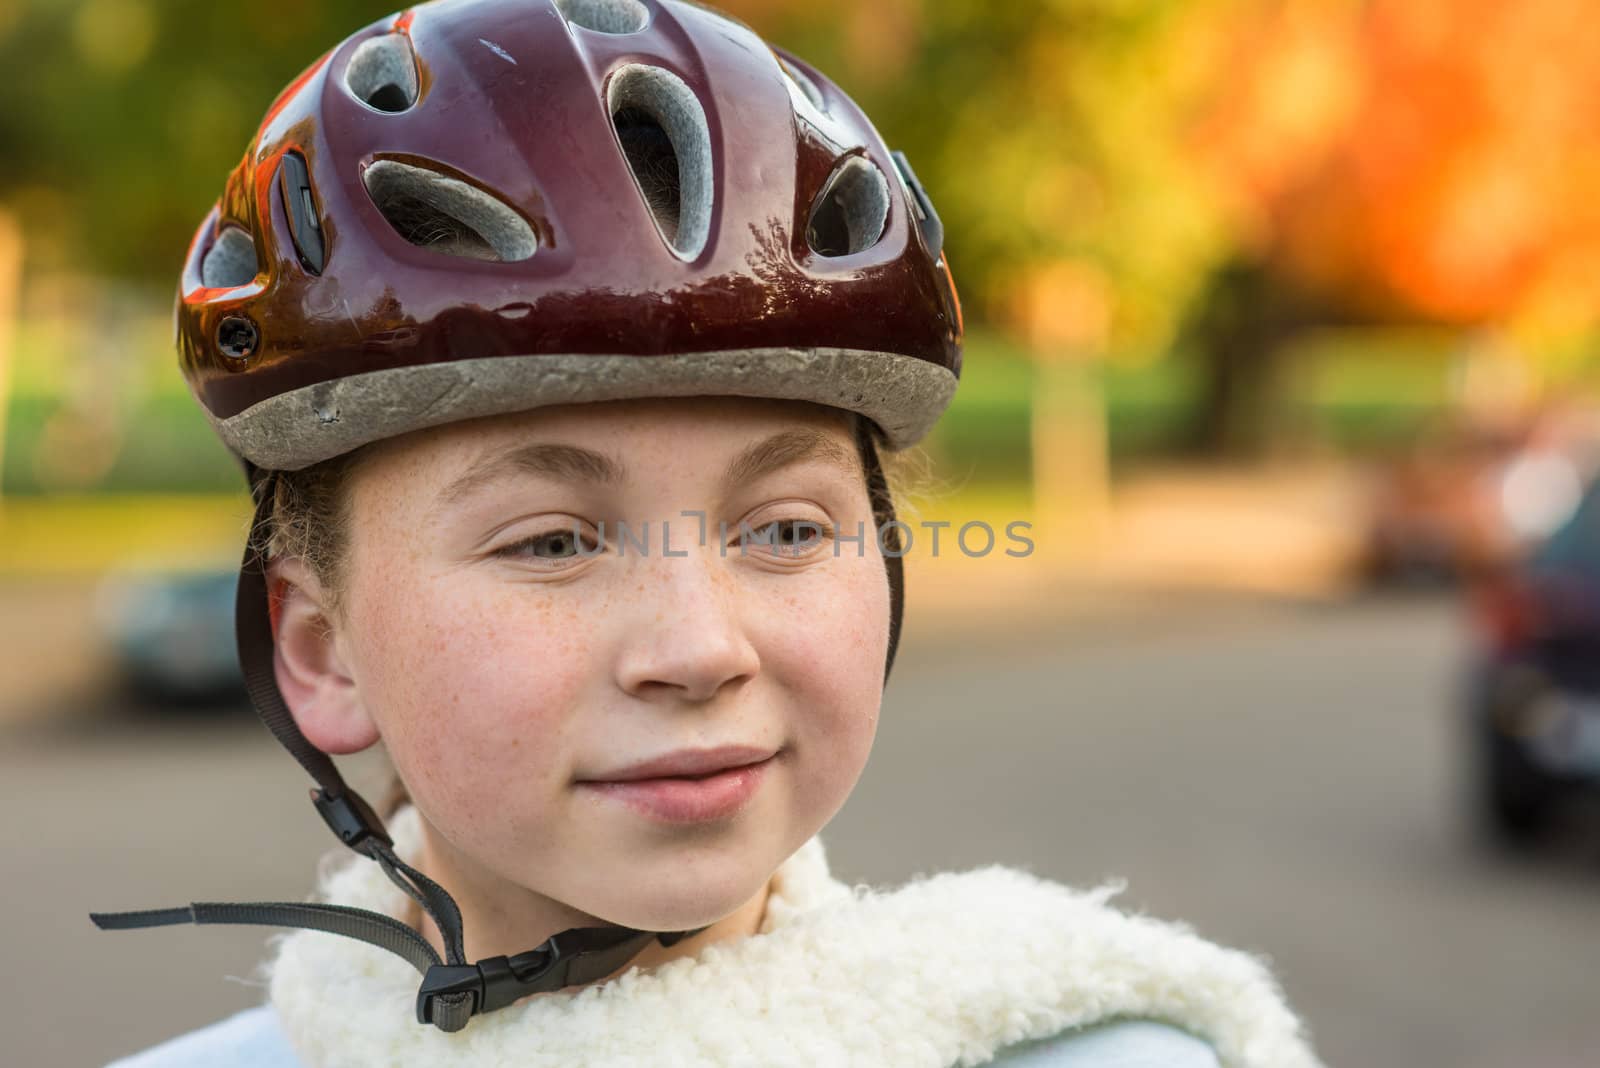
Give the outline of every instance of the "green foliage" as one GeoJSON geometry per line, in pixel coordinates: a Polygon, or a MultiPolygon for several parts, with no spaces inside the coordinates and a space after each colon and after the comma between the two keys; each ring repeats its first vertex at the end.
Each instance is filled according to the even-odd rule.
{"type": "Polygon", "coordinates": [[[7,496],[28,496],[57,492],[219,493],[240,491],[244,484],[242,472],[205,421],[197,405],[186,395],[152,395],[125,415],[128,434],[117,443],[109,469],[84,479],[57,474],[52,454],[63,447],[51,432],[53,420],[64,418],[65,402],[61,397],[34,395],[14,397],[8,415],[3,469],[0,473],[0,486],[7,496]]]}
{"type": "Polygon", "coordinates": [[[183,381],[171,345],[170,322],[166,319],[116,313],[113,303],[103,313],[114,340],[106,343],[77,319],[25,321],[17,332],[7,413],[0,490],[9,496],[65,492],[237,492],[244,485],[241,469],[216,436],[183,381]]]}
{"type": "Polygon", "coordinates": [[[1282,415],[1285,439],[1306,438],[1352,452],[1379,451],[1411,442],[1426,424],[1453,407],[1463,352],[1460,333],[1447,328],[1330,328],[1307,332],[1296,341],[1287,355],[1294,372],[1282,415]]]}
{"type": "Polygon", "coordinates": [[[0,110],[0,202],[11,202],[24,222],[32,267],[113,273],[170,286],[188,241],[278,90],[341,38],[393,9],[394,0],[277,0],[270,4],[220,4],[198,0],[0,0],[0,69],[6,72],[6,103],[0,110]]]}
{"type": "MultiPolygon", "coordinates": [[[[951,407],[925,445],[945,478],[955,483],[1029,484],[1032,474],[1030,426],[1037,365],[1028,351],[993,331],[982,329],[969,334],[962,380],[951,407]]],[[[1194,380],[1160,361],[1098,366],[1097,373],[1107,408],[1110,445],[1114,460],[1142,456],[1170,448],[1183,428],[1183,420],[1194,395],[1194,380]]]]}
{"type": "MultiPolygon", "coordinates": [[[[1217,250],[1220,235],[1181,158],[1182,131],[1208,51],[1194,11],[1227,6],[1085,0],[998,5],[974,0],[900,0],[882,7],[908,12],[915,45],[897,69],[881,70],[873,49],[893,48],[896,25],[866,23],[857,35],[875,45],[847,47],[839,23],[880,6],[728,0],[724,7],[819,65],[857,97],[893,144],[907,149],[945,218],[957,281],[977,318],[1002,299],[1018,268],[1070,256],[1103,269],[1117,295],[1119,337],[1158,340],[1217,250]]],[[[33,266],[107,272],[167,287],[188,240],[278,89],[344,36],[394,10],[396,0],[280,0],[272,4],[223,5],[195,0],[0,0],[0,68],[7,72],[7,106],[0,110],[0,200],[15,205],[27,226],[33,266]]]]}
{"type": "Polygon", "coordinates": [[[1232,249],[1223,221],[1186,153],[1187,128],[1203,103],[1217,59],[1218,26],[1236,0],[1189,3],[1118,0],[1054,0],[1044,3],[990,3],[983,0],[896,0],[881,6],[909,11],[903,25],[883,25],[874,38],[871,5],[730,0],[728,6],[832,77],[862,105],[891,145],[906,150],[945,221],[952,267],[970,312],[978,319],[999,319],[1011,288],[1036,265],[1071,259],[1101,273],[1111,293],[1112,348],[1162,346],[1206,273],[1232,249]],[[892,34],[909,33],[916,44],[901,66],[882,69],[897,54],[892,34]]]}

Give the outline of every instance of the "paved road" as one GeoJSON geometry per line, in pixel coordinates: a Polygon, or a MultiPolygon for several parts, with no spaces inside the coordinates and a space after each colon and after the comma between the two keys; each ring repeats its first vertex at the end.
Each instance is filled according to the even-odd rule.
{"type": "MultiPolygon", "coordinates": [[[[960,647],[911,632],[886,707],[880,742],[861,787],[827,834],[834,869],[855,881],[894,882],[918,871],[1007,861],[1080,886],[1125,876],[1123,905],[1191,922],[1206,937],[1269,954],[1330,1065],[1381,1068],[1577,1068],[1600,1060],[1600,849],[1571,848],[1540,862],[1512,862],[1477,850],[1457,813],[1456,737],[1449,711],[1459,640],[1451,608],[1435,602],[1327,607],[1238,606],[1202,615],[1191,605],[1098,628],[1083,622],[1004,643],[989,634],[960,647]]],[[[251,975],[264,933],[223,927],[97,933],[84,913],[203,900],[299,899],[327,836],[307,803],[299,769],[248,719],[207,727],[129,721],[92,715],[0,735],[0,856],[5,857],[5,956],[0,992],[8,1064],[93,1065],[259,1000],[251,975]]]]}

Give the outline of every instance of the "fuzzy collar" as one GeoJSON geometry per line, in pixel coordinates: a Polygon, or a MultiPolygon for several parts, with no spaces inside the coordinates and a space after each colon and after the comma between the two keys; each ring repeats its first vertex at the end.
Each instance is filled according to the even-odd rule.
{"type": "MultiPolygon", "coordinates": [[[[455,1035],[416,1023],[412,1012],[420,975],[399,956],[353,939],[305,930],[274,936],[275,957],[267,962],[271,1002],[305,1068],[351,1068],[374,1065],[484,1066],[811,1065],[974,1066],[1013,1043],[1119,1017],[1162,1020],[1206,1038],[1226,1068],[1321,1068],[1267,967],[1253,956],[1206,942],[1181,925],[1121,913],[1107,904],[1120,885],[1082,892],[1001,865],[920,878],[894,891],[847,885],[831,876],[820,838],[813,838],[779,868],[759,934],[587,988],[531,998],[477,1018],[455,1035]]],[[[404,916],[407,900],[372,861],[344,853],[345,864],[324,869],[316,899],[404,916]]],[[[414,859],[421,839],[418,812],[407,805],[388,827],[402,859],[414,859]]]]}

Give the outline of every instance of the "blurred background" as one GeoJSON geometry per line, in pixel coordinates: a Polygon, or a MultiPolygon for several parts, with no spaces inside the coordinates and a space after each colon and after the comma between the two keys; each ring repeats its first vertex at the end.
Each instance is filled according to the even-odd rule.
{"type": "MultiPolygon", "coordinates": [[[[933,477],[912,488],[909,519],[1034,523],[1030,557],[910,554],[907,633],[872,767],[828,835],[836,871],[867,882],[999,860],[1079,885],[1126,876],[1125,902],[1270,957],[1329,1064],[1544,1068],[1600,1064],[1600,834],[1593,793],[1600,780],[1600,353],[1600,25],[1588,0],[1058,0],[993,5],[972,0],[729,0],[719,5],[830,74],[909,157],[941,214],[970,339],[955,405],[925,448],[933,477]]],[[[331,44],[392,9],[390,0],[221,5],[184,0],[0,0],[0,592],[0,793],[8,950],[28,963],[0,975],[0,1009],[15,1064],[99,1064],[258,1001],[262,932],[232,927],[101,934],[84,914],[206,900],[298,900],[327,834],[304,801],[302,773],[242,707],[231,646],[232,572],[248,517],[240,474],[180,381],[170,332],[176,273],[188,241],[276,91],[331,44]]],[[[381,753],[354,774],[381,777],[381,753]]]]}

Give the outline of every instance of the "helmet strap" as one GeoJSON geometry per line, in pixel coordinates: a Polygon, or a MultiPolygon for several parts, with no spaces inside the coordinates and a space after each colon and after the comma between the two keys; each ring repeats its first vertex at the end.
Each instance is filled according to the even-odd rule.
{"type": "Polygon", "coordinates": [[[884,683],[886,687],[893,666],[902,629],[905,589],[902,544],[892,498],[874,439],[874,425],[870,419],[858,415],[855,421],[858,453],[866,473],[866,481],[874,520],[875,534],[884,556],[890,591],[891,613],[884,683]]]}

